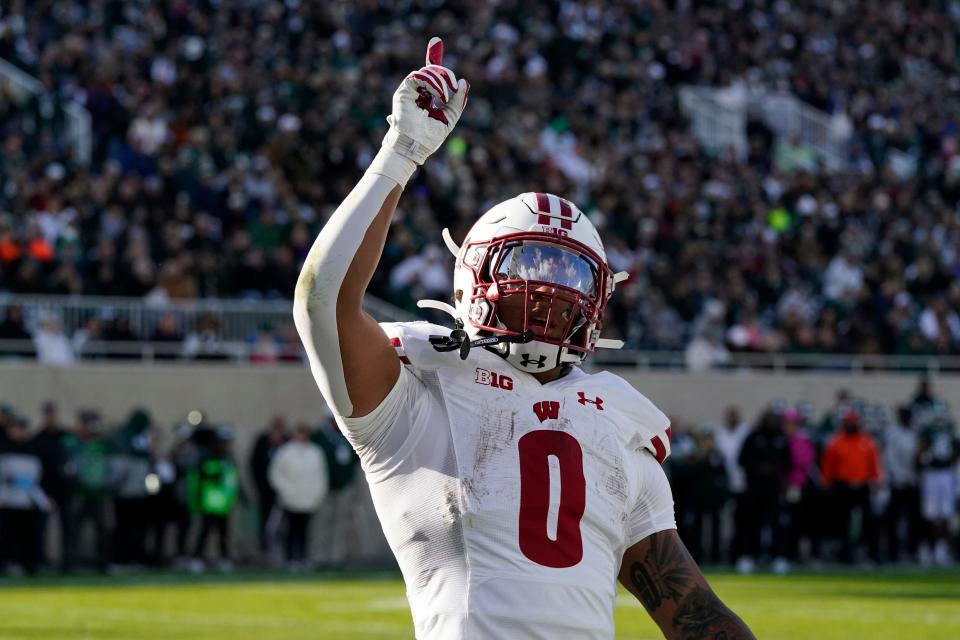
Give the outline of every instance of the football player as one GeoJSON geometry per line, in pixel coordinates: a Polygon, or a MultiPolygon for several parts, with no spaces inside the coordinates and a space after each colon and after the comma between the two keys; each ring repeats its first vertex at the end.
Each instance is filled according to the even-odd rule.
{"type": "Polygon", "coordinates": [[[617,579],[639,599],[668,638],[753,638],[745,624],[716,597],[676,533],[670,488],[660,464],[669,453],[669,420],[649,400],[611,373],[586,374],[577,365],[595,348],[617,348],[620,343],[599,337],[606,304],[623,275],[611,272],[598,234],[586,216],[568,200],[546,193],[525,193],[495,206],[480,218],[459,247],[444,229],[444,240],[456,257],[453,305],[432,300],[420,303],[452,314],[454,329],[421,322],[380,324],[362,310],[363,295],[377,265],[398,199],[412,174],[440,146],[457,123],[467,103],[469,84],[442,65],[443,42],[433,37],[428,46],[426,65],[406,76],[394,95],[390,126],[377,157],[316,238],[297,283],[294,314],[316,382],[342,430],[360,457],[384,533],[403,573],[418,639],[613,638],[617,579]]]}

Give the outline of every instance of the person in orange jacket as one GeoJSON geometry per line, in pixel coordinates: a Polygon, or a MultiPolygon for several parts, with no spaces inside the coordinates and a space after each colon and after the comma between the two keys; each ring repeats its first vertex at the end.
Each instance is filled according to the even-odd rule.
{"type": "Polygon", "coordinates": [[[870,435],[862,430],[859,413],[851,410],[845,413],[841,422],[841,430],[831,439],[823,453],[821,461],[821,472],[824,485],[833,497],[835,520],[835,534],[841,542],[841,561],[852,562],[854,549],[867,537],[871,556],[876,560],[876,538],[873,534],[873,515],[871,509],[871,491],[878,486],[882,478],[882,468],[876,443],[870,435]],[[859,526],[851,527],[851,516],[859,511],[859,526]]]}

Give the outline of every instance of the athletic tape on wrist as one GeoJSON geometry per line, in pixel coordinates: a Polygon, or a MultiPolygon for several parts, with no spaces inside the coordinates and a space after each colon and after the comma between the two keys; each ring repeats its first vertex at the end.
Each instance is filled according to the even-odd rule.
{"type": "Polygon", "coordinates": [[[392,147],[385,144],[376,155],[368,168],[367,173],[385,176],[402,187],[406,185],[410,178],[417,168],[417,164],[411,159],[398,152],[392,147]]]}

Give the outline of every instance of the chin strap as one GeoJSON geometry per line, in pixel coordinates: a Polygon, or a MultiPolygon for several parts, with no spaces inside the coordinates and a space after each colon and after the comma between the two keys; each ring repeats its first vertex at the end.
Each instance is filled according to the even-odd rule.
{"type": "Polygon", "coordinates": [[[435,335],[429,336],[429,340],[434,349],[439,352],[446,352],[458,350],[461,360],[466,360],[471,349],[475,347],[490,347],[507,343],[517,343],[521,344],[529,342],[533,339],[533,331],[527,331],[518,336],[502,335],[487,336],[471,340],[463,327],[463,322],[457,319],[455,328],[449,336],[435,335]]]}

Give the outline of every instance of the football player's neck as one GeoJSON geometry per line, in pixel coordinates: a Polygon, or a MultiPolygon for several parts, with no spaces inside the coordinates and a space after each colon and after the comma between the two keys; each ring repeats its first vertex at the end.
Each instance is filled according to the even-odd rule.
{"type": "Polygon", "coordinates": [[[542,384],[546,384],[565,376],[572,370],[572,367],[568,365],[562,365],[554,368],[548,371],[539,373],[532,373],[530,374],[542,384]]]}

